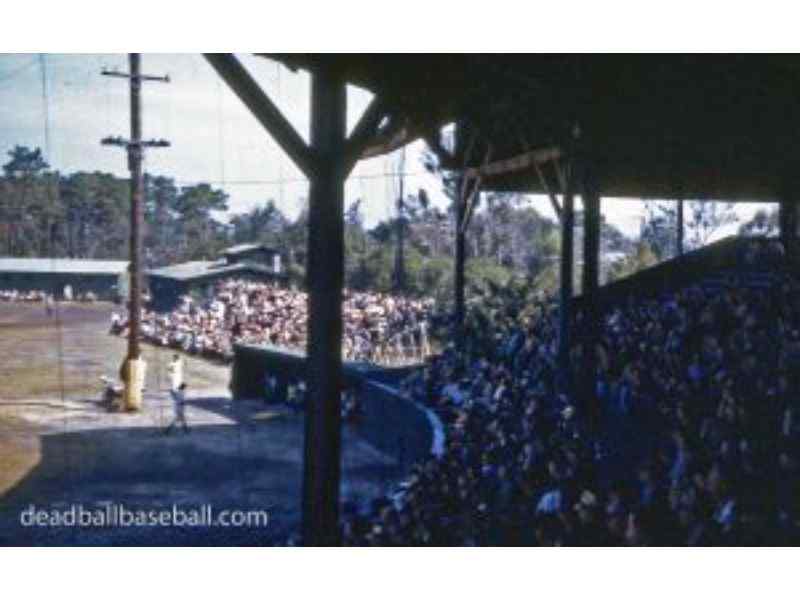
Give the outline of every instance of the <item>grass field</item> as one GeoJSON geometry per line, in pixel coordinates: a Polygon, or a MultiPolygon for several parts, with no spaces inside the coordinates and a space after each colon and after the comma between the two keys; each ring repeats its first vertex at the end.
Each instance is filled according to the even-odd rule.
{"type": "MultiPolygon", "coordinates": [[[[117,379],[120,365],[126,353],[126,340],[106,334],[113,305],[101,303],[96,304],[62,305],[59,318],[46,316],[43,305],[0,303],[0,400],[14,400],[46,397],[53,400],[97,398],[101,391],[100,376],[105,375],[117,379]]],[[[186,378],[191,385],[200,389],[226,389],[229,375],[227,368],[191,357],[186,357],[186,378]]],[[[164,389],[167,385],[166,367],[172,354],[171,350],[143,345],[143,355],[148,364],[147,388],[151,390],[164,389]]]]}

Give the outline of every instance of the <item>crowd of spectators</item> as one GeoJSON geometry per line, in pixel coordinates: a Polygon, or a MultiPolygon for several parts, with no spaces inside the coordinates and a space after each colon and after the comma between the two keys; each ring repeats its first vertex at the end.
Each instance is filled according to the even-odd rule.
{"type": "MultiPolygon", "coordinates": [[[[445,454],[418,464],[396,495],[374,501],[366,512],[350,505],[343,516],[343,542],[352,545],[779,545],[800,543],[800,454],[800,280],[787,270],[775,269],[770,287],[753,288],[744,283],[712,290],[700,284],[654,298],[632,299],[603,313],[596,353],[597,367],[595,392],[583,398],[561,394],[557,373],[557,313],[546,304],[520,306],[499,296],[482,304],[482,311],[473,314],[463,352],[448,348],[403,385],[410,396],[436,411],[446,426],[445,454]]],[[[579,364],[586,343],[576,336],[572,363],[579,364]]],[[[582,329],[580,313],[573,328],[582,329]]]]}
{"type": "MultiPolygon", "coordinates": [[[[157,345],[183,349],[187,352],[229,361],[234,343],[267,344],[305,350],[307,334],[307,293],[284,288],[274,284],[235,279],[229,279],[217,283],[212,297],[201,301],[185,295],[176,309],[165,314],[144,309],[142,319],[142,335],[148,341],[157,345]]],[[[345,290],[343,306],[344,327],[343,336],[343,356],[349,360],[361,360],[384,364],[396,364],[423,360],[431,351],[428,330],[428,319],[433,301],[394,296],[386,294],[345,290]]],[[[111,333],[126,334],[128,325],[127,316],[116,314],[112,315],[111,333]]]]}
{"type": "MultiPolygon", "coordinates": [[[[5,302],[24,302],[37,303],[54,302],[55,298],[54,294],[41,290],[34,290],[20,291],[16,289],[0,289],[0,301],[5,302]]],[[[61,298],[62,301],[94,302],[98,299],[95,294],[90,292],[74,295],[69,287],[69,294],[64,294],[61,298]]]]}
{"type": "Polygon", "coordinates": [[[2,289],[0,292],[0,301],[7,302],[43,302],[48,298],[49,294],[41,290],[20,291],[15,289],[2,289]]]}

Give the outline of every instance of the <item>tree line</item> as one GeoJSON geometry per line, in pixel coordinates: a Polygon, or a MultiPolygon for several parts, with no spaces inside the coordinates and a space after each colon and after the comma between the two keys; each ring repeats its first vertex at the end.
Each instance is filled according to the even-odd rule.
{"type": "MultiPolygon", "coordinates": [[[[10,151],[0,179],[0,255],[24,257],[60,257],[121,260],[127,257],[129,226],[129,180],[109,173],[83,171],[67,174],[50,169],[40,150],[17,145],[10,151]]],[[[292,278],[303,284],[308,216],[306,209],[292,220],[270,200],[227,221],[223,216],[230,206],[227,193],[206,183],[180,186],[170,176],[145,175],[144,230],[144,258],[150,268],[191,260],[214,259],[225,246],[242,243],[262,243],[279,249],[292,278]]],[[[361,199],[352,203],[345,213],[345,276],[348,287],[436,296],[446,301],[452,292],[456,209],[452,182],[443,178],[443,190],[451,203],[446,207],[433,206],[424,190],[397,199],[393,216],[370,228],[365,225],[361,199]]],[[[467,281],[473,294],[518,281],[538,291],[551,292],[558,286],[558,257],[560,253],[560,225],[525,202],[523,195],[486,193],[478,196],[480,204],[474,208],[467,235],[467,281]]],[[[652,208],[643,224],[639,239],[631,239],[605,220],[601,228],[601,255],[618,257],[601,268],[601,282],[613,279],[671,257],[674,245],[675,211],[652,208]]],[[[688,210],[687,228],[690,244],[699,244],[712,232],[733,219],[731,207],[713,208],[710,203],[695,203],[688,210]]],[[[575,257],[580,264],[582,256],[582,214],[576,214],[575,257]]],[[[579,290],[580,271],[578,267],[575,280],[579,290]]],[[[759,223],[772,221],[761,215],[759,223]]]]}

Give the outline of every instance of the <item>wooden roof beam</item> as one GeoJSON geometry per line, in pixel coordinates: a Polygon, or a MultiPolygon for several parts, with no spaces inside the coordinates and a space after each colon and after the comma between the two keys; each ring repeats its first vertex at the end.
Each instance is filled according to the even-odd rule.
{"type": "Polygon", "coordinates": [[[361,154],[361,158],[369,158],[389,153],[409,144],[423,137],[422,131],[413,127],[407,123],[398,123],[397,125],[391,126],[384,132],[380,132],[367,146],[361,154]]]}
{"type": "Polygon", "coordinates": [[[374,97],[357,122],[346,142],[345,155],[345,171],[349,173],[360,158],[364,158],[364,153],[379,134],[378,130],[381,123],[387,115],[385,104],[379,97],[374,97]]]}
{"type": "Polygon", "coordinates": [[[382,101],[374,99],[353,130],[347,141],[348,146],[346,164],[350,170],[358,160],[370,158],[390,153],[423,137],[426,127],[412,125],[408,119],[389,112],[382,101]],[[380,126],[383,120],[388,117],[392,118],[389,124],[382,128],[380,126]]]}
{"type": "Polygon", "coordinates": [[[466,169],[464,173],[465,177],[471,178],[496,176],[525,170],[557,160],[562,157],[563,153],[558,147],[551,147],[529,151],[517,156],[476,167],[466,169]]]}
{"type": "Polygon", "coordinates": [[[242,101],[304,174],[311,180],[315,171],[315,158],[312,150],[252,77],[233,54],[204,54],[205,58],[242,101]]]}
{"type": "Polygon", "coordinates": [[[430,132],[424,136],[424,140],[430,149],[436,156],[440,164],[442,169],[449,170],[458,170],[461,168],[457,163],[454,155],[443,146],[437,130],[433,132],[430,132]]]}

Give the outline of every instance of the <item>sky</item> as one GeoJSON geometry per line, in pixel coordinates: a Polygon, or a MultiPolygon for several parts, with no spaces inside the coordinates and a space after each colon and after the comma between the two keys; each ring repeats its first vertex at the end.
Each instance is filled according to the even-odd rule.
{"type": "MultiPolygon", "coordinates": [[[[290,217],[297,216],[307,197],[308,184],[301,173],[200,54],[143,54],[142,73],[170,76],[171,83],[143,83],[143,137],[169,139],[170,148],[148,150],[145,167],[149,173],[173,176],[179,184],[209,182],[229,193],[229,214],[242,213],[271,199],[290,217]]],[[[127,177],[126,157],[120,148],[99,145],[104,136],[129,134],[129,105],[127,80],[100,75],[104,68],[128,71],[127,54],[0,54],[0,154],[17,144],[42,148],[51,166],[63,172],[100,170],[127,177]]],[[[400,152],[359,162],[346,184],[345,199],[347,205],[360,198],[368,227],[392,215],[399,184],[400,152]]],[[[305,140],[309,138],[309,76],[304,71],[292,72],[273,61],[248,55],[237,56],[305,140]]],[[[421,159],[425,146],[421,141],[406,147],[404,188],[411,193],[424,188],[434,204],[444,207],[447,203],[437,178],[424,170],[421,159]]],[[[603,216],[629,236],[637,235],[645,208],[640,201],[603,199],[603,216]]],[[[348,87],[348,129],[353,126],[372,97],[366,90],[348,87]]],[[[548,200],[540,196],[528,196],[530,202],[544,215],[554,217],[548,200]]],[[[756,211],[754,205],[741,205],[737,209],[743,220],[756,211]]]]}

